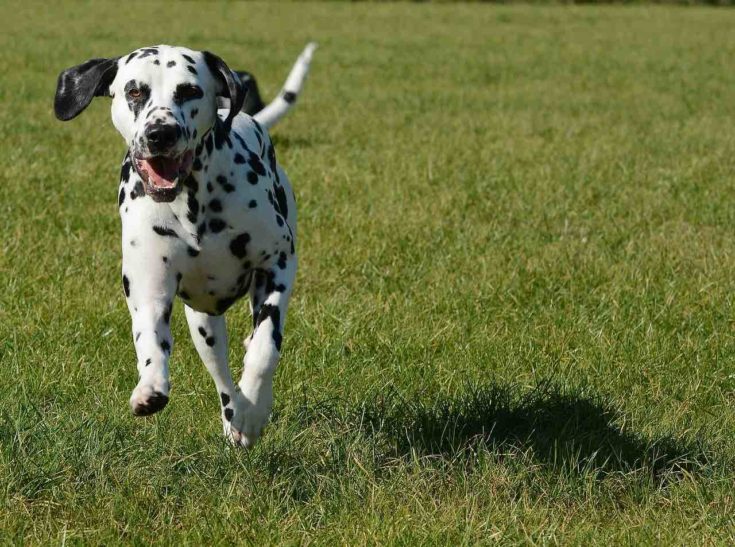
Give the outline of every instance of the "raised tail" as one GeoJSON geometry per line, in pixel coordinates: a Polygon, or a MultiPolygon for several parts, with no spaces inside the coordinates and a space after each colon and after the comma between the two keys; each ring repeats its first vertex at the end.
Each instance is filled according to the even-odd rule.
{"type": "MultiPolygon", "coordinates": [[[[252,117],[267,128],[271,127],[283,117],[292,107],[295,103],[306,79],[314,51],[318,45],[314,42],[310,42],[301,53],[294,64],[280,93],[267,105],[259,109],[252,117]]],[[[252,80],[255,91],[255,96],[258,102],[262,105],[255,81],[252,80]]]]}

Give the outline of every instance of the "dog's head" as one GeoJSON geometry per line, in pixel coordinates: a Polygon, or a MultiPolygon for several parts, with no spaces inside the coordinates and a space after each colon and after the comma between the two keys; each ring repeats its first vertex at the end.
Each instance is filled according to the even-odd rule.
{"type": "Polygon", "coordinates": [[[112,97],[112,121],[127,143],[134,165],[144,182],[146,192],[158,201],[172,201],[179,190],[182,182],[190,172],[195,151],[203,136],[220,123],[228,130],[233,119],[241,109],[246,94],[239,80],[220,58],[208,52],[193,51],[185,48],[161,45],[139,49],[123,57],[93,59],[65,70],[59,75],[54,105],[57,118],[64,121],[72,119],[81,113],[96,95],[112,97]],[[218,98],[229,99],[230,110],[226,120],[220,122],[217,113],[218,98]]]}

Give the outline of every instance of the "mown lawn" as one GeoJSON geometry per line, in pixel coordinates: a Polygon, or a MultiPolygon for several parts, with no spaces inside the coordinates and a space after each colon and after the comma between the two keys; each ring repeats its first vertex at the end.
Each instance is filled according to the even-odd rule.
{"type": "MultiPolygon", "coordinates": [[[[709,544],[735,542],[735,347],[733,311],[735,284],[735,11],[702,8],[198,3],[5,3],[0,7],[0,542],[4,543],[183,543],[452,544],[486,542],[548,544],[709,544]],[[261,443],[249,453],[231,449],[221,439],[217,394],[187,335],[181,304],[175,309],[171,403],[159,416],[133,419],[126,402],[136,381],[135,359],[120,279],[120,231],[116,205],[117,171],[125,147],[109,121],[109,103],[100,98],[79,120],[57,123],[50,108],[58,71],[92,57],[119,55],[146,44],[172,43],[213,50],[235,67],[255,71],[265,96],[274,95],[303,44],[313,38],[320,43],[302,102],[273,132],[280,158],[294,183],[300,210],[300,273],[286,328],[273,421],[261,443]]],[[[232,367],[238,372],[250,315],[244,303],[229,313],[232,367]]]]}

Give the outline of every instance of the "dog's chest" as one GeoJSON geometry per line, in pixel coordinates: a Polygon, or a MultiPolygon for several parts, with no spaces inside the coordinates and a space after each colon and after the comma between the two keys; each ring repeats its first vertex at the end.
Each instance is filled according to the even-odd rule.
{"type": "Polygon", "coordinates": [[[247,293],[255,270],[270,270],[286,259],[290,236],[273,229],[273,225],[264,222],[258,215],[245,213],[244,217],[228,219],[224,217],[227,227],[216,233],[205,233],[195,245],[186,244],[186,249],[178,249],[173,264],[177,271],[177,291],[180,297],[194,309],[210,313],[222,313],[241,297],[247,293]]]}
{"type": "MultiPolygon", "coordinates": [[[[205,161],[195,162],[193,174],[185,181],[182,191],[173,202],[166,204],[155,203],[147,196],[126,202],[121,209],[124,239],[141,240],[137,248],[124,246],[124,253],[142,269],[163,267],[166,279],[176,278],[177,294],[193,309],[212,314],[221,314],[247,292],[257,270],[267,271],[285,266],[286,258],[294,251],[294,236],[288,220],[294,212],[288,210],[285,194],[292,191],[280,183],[275,162],[268,162],[267,153],[270,142],[257,141],[249,148],[234,140],[220,143],[220,149],[210,139],[203,142],[205,161]],[[137,254],[140,260],[132,258],[137,254]]],[[[133,173],[123,187],[134,196],[137,174],[133,173]]]]}
{"type": "Polygon", "coordinates": [[[293,239],[288,223],[268,197],[273,194],[276,183],[271,180],[261,180],[257,186],[249,183],[235,187],[240,189],[229,193],[222,186],[229,183],[218,184],[216,178],[224,175],[214,173],[214,182],[206,176],[199,180],[205,187],[204,192],[198,191],[194,197],[188,195],[186,210],[175,213],[178,219],[185,214],[186,222],[181,225],[189,227],[189,238],[184,249],[179,246],[175,261],[180,277],[178,284],[178,293],[193,309],[213,313],[221,313],[248,291],[254,270],[269,270],[284,262],[292,247],[293,239]],[[211,185],[212,191],[207,190],[206,185],[211,185]]]}

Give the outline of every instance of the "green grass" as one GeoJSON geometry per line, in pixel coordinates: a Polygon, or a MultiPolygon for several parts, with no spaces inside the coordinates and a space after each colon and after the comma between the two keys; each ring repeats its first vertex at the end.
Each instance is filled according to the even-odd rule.
{"type": "MultiPolygon", "coordinates": [[[[184,543],[451,544],[486,542],[553,544],[715,544],[735,541],[735,349],[733,304],[735,292],[735,12],[707,8],[189,3],[64,4],[4,3],[0,11],[0,475],[0,543],[184,543]],[[182,307],[175,308],[171,403],[160,415],[134,420],[126,403],[136,380],[135,359],[120,279],[120,229],[116,208],[117,166],[125,147],[109,121],[109,103],[100,98],[78,119],[65,125],[53,119],[51,104],[58,71],[91,57],[120,55],[139,46],[163,42],[213,50],[235,67],[254,70],[267,98],[276,93],[297,53],[310,38],[321,43],[299,108],[273,131],[279,156],[294,184],[300,209],[300,272],[288,319],[272,424],[254,451],[236,451],[221,440],[217,394],[186,333],[182,307]]],[[[228,313],[233,369],[238,372],[249,315],[244,304],[228,313]]]]}

